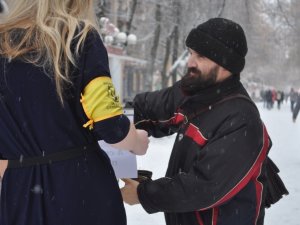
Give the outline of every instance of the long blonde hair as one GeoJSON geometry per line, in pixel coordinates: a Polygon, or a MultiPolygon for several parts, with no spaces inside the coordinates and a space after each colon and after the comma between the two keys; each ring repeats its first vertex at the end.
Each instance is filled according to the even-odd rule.
{"type": "Polygon", "coordinates": [[[9,0],[8,3],[9,12],[0,17],[0,55],[11,59],[20,58],[25,61],[42,67],[47,71],[51,71],[54,75],[57,94],[63,104],[63,89],[65,83],[72,83],[70,79],[70,67],[72,63],[76,67],[76,58],[85,39],[89,31],[93,28],[97,29],[95,13],[93,9],[93,0],[9,0]],[[71,44],[75,37],[78,41],[74,52],[71,48],[71,44]]]}

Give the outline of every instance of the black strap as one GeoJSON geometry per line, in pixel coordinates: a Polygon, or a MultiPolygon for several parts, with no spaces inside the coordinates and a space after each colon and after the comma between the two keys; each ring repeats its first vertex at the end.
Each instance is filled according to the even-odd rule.
{"type": "Polygon", "coordinates": [[[73,148],[58,152],[47,155],[37,156],[25,158],[21,158],[17,160],[8,160],[8,167],[6,168],[20,168],[32,166],[36,165],[51,164],[55,162],[72,159],[72,158],[76,158],[84,155],[90,152],[99,150],[99,146],[98,143],[95,143],[87,145],[73,148]]]}

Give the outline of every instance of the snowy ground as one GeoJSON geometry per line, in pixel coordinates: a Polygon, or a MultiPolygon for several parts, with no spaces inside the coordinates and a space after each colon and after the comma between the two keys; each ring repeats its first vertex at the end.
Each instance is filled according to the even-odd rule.
{"type": "MultiPolygon", "coordinates": [[[[286,196],[279,202],[266,211],[265,225],[280,225],[284,224],[293,225],[298,225],[300,224],[298,216],[300,212],[300,208],[299,204],[300,200],[300,179],[296,177],[300,176],[300,149],[299,145],[300,135],[300,117],[296,123],[292,122],[290,109],[287,103],[283,105],[281,111],[276,108],[270,110],[265,110],[259,102],[258,106],[260,110],[262,118],[266,125],[273,142],[273,146],[271,150],[270,156],[277,165],[281,171],[280,175],[284,181],[290,193],[288,196],[286,196]]],[[[153,178],[155,179],[164,175],[167,165],[168,159],[175,135],[167,138],[157,139],[151,139],[150,147],[146,156],[140,157],[138,159],[138,169],[148,169],[153,171],[153,178]]],[[[125,205],[128,219],[128,225],[165,225],[162,212],[150,215],[146,213],[140,205],[133,206],[125,205]]]]}

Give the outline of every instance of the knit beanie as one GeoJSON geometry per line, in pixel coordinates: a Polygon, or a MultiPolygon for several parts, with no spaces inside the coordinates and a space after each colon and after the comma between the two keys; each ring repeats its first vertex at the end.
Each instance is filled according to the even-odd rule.
{"type": "Polygon", "coordinates": [[[247,51],[247,43],[245,35],[242,27],[238,24],[230,20],[222,18],[213,18],[201,24],[197,27],[191,30],[186,40],[186,46],[206,57],[223,67],[234,74],[239,74],[243,69],[245,65],[245,58],[247,51]]]}

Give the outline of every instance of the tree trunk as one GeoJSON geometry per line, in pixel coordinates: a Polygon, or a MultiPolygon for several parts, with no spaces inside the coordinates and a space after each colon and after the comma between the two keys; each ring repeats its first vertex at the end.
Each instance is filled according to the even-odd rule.
{"type": "MultiPolygon", "coordinates": [[[[174,3],[176,19],[176,25],[175,23],[173,38],[174,38],[173,45],[172,63],[172,64],[177,60],[178,56],[179,38],[179,27],[181,15],[181,11],[180,9],[181,7],[180,0],[176,0],[174,3]]],[[[174,84],[176,82],[177,74],[177,69],[174,69],[171,73],[172,80],[172,84],[174,84]]]]}
{"type": "Polygon", "coordinates": [[[168,66],[169,62],[171,49],[171,45],[172,37],[174,33],[175,27],[174,27],[172,31],[168,36],[166,40],[166,47],[164,60],[162,74],[161,73],[162,79],[162,88],[164,88],[168,86],[168,83],[169,77],[167,73],[168,66]]]}
{"type": "Polygon", "coordinates": [[[137,6],[137,0],[133,0],[132,6],[131,8],[129,20],[127,24],[127,28],[126,30],[127,34],[130,34],[131,29],[132,25],[132,23],[135,13],[137,6]]]}
{"type": "Polygon", "coordinates": [[[155,64],[157,52],[159,44],[160,35],[161,31],[161,7],[159,3],[156,4],[156,9],[155,18],[157,23],[155,28],[153,44],[151,49],[150,56],[151,57],[150,62],[149,72],[150,73],[146,74],[146,90],[152,91],[152,84],[153,76],[155,68],[155,64]]]}

